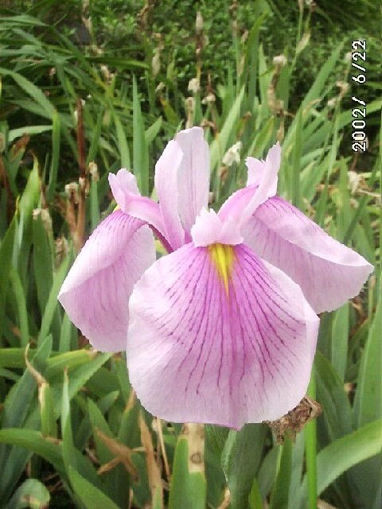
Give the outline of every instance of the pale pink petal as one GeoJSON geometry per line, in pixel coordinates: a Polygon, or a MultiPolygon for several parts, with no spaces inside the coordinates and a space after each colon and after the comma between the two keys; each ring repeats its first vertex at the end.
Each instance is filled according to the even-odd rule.
{"type": "Polygon", "coordinates": [[[135,176],[131,172],[124,168],[122,168],[115,174],[110,173],[108,177],[109,183],[114,197],[117,203],[124,212],[126,212],[127,203],[129,198],[131,194],[136,195],[140,195],[138,188],[135,176]]]}
{"type": "Polygon", "coordinates": [[[263,181],[267,180],[267,173],[269,172],[270,177],[270,181],[267,193],[267,198],[275,195],[277,191],[278,176],[277,174],[280,163],[279,159],[281,156],[281,150],[278,144],[274,147],[277,147],[277,150],[274,154],[276,160],[273,161],[271,166],[265,161],[261,160],[251,157],[247,157],[246,162],[247,169],[248,171],[247,186],[252,185],[260,186],[263,181]]]}
{"type": "Polygon", "coordinates": [[[334,239],[290,203],[279,197],[275,197],[268,200],[260,206],[242,231],[247,244],[260,256],[281,269],[300,285],[307,299],[316,312],[330,311],[339,307],[349,299],[358,294],[373,268],[365,259],[354,251],[334,239]]]}
{"type": "Polygon", "coordinates": [[[225,221],[229,218],[233,219],[238,225],[248,220],[247,214],[245,217],[243,214],[247,206],[255,195],[258,189],[258,185],[251,185],[240,189],[231,194],[227,200],[223,203],[218,213],[219,218],[223,221],[225,221]]]}
{"type": "Polygon", "coordinates": [[[199,127],[193,127],[179,132],[175,137],[175,141],[180,147],[183,153],[183,157],[178,179],[179,189],[178,209],[182,223],[186,231],[189,232],[194,223],[197,216],[203,207],[207,207],[208,203],[210,172],[210,159],[208,143],[204,140],[203,129],[199,127]]]}
{"type": "Polygon", "coordinates": [[[197,217],[195,223],[191,229],[191,235],[195,246],[198,247],[207,246],[214,243],[218,243],[236,245],[243,242],[243,238],[237,225],[229,217],[224,223],[219,217],[213,209],[208,210],[203,209],[197,217]]]}
{"type": "Polygon", "coordinates": [[[173,422],[204,422],[239,428],[245,423],[277,419],[295,406],[305,394],[308,383],[315,350],[319,321],[302,294],[300,287],[278,269],[262,261],[248,247],[241,245],[232,247],[234,259],[227,289],[218,273],[209,248],[197,247],[190,243],[153,264],[136,284],[130,302],[131,320],[128,333],[127,356],[130,380],[144,407],[153,414],[173,422]]]}
{"type": "Polygon", "coordinates": [[[180,219],[178,207],[179,195],[179,187],[178,183],[180,170],[183,158],[183,153],[179,144],[172,140],[168,143],[156,164],[155,169],[155,188],[159,201],[159,205],[165,230],[166,237],[174,250],[184,245],[185,236],[185,232],[180,219]]]}
{"type": "MultiPolygon", "coordinates": [[[[153,227],[155,233],[158,233],[161,240],[166,237],[165,227],[162,218],[161,212],[158,204],[149,198],[140,195],[137,186],[135,176],[126,169],[121,169],[115,174],[109,173],[109,183],[114,197],[118,205],[122,211],[131,216],[141,220],[153,227]]],[[[169,247],[165,241],[165,248],[169,247]]]]}
{"type": "Polygon", "coordinates": [[[275,194],[277,187],[277,177],[280,165],[281,153],[281,148],[278,142],[268,152],[265,163],[252,158],[247,158],[247,163],[249,167],[249,173],[248,182],[250,185],[232,194],[222,206],[219,212],[219,217],[224,221],[229,217],[238,224],[243,225],[255,211],[259,205],[275,194]],[[256,177],[256,170],[258,174],[256,177]]]}
{"type": "Polygon", "coordinates": [[[107,217],[96,229],[86,243],[77,257],[62,286],[58,298],[71,320],[89,340],[94,347],[103,351],[119,351],[125,349],[128,323],[128,303],[131,292],[135,283],[146,269],[155,261],[155,250],[152,233],[141,221],[124,214],[121,210],[117,210],[107,217]]]}
{"type": "Polygon", "coordinates": [[[247,171],[247,186],[255,185],[259,185],[263,176],[265,165],[265,160],[259,160],[255,158],[251,157],[247,157],[246,161],[247,171]]]}
{"type": "Polygon", "coordinates": [[[169,142],[156,165],[155,174],[155,186],[166,231],[166,235],[174,250],[190,240],[190,230],[202,208],[207,206],[208,202],[209,182],[209,151],[208,146],[203,136],[203,130],[199,127],[194,127],[178,133],[173,141],[169,142]]]}

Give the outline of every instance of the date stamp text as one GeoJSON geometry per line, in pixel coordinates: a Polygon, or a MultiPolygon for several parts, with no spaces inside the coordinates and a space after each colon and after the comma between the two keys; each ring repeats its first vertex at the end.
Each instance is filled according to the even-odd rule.
{"type": "Polygon", "coordinates": [[[362,98],[362,90],[361,86],[366,82],[366,40],[354,40],[352,43],[352,81],[355,87],[357,87],[357,94],[352,96],[352,118],[353,116],[352,126],[353,130],[352,135],[352,150],[355,152],[365,152],[367,148],[366,125],[366,104],[362,98]]]}

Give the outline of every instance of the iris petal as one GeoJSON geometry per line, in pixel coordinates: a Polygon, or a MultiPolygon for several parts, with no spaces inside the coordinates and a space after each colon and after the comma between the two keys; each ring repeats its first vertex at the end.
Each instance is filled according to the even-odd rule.
{"type": "Polygon", "coordinates": [[[127,352],[130,379],[144,407],[155,415],[174,422],[206,422],[238,428],[245,423],[276,419],[295,406],[304,395],[309,379],[315,348],[319,321],[305,299],[299,286],[279,270],[263,261],[244,245],[231,246],[225,273],[220,274],[217,259],[208,247],[196,247],[190,243],[153,264],[136,284],[130,302],[131,321],[128,335],[127,352]]]}
{"type": "Polygon", "coordinates": [[[173,250],[184,244],[185,233],[178,213],[178,174],[183,158],[183,152],[176,142],[172,139],[167,145],[155,166],[155,187],[159,200],[159,205],[164,225],[166,236],[173,250]]]}
{"type": "Polygon", "coordinates": [[[202,208],[207,206],[208,202],[210,171],[210,162],[209,147],[203,136],[203,129],[199,127],[193,127],[193,128],[181,131],[175,137],[175,141],[180,147],[183,153],[183,159],[179,174],[179,198],[178,202],[179,212],[185,230],[189,233],[194,223],[197,216],[202,208]]]}
{"type": "Polygon", "coordinates": [[[134,285],[145,269],[155,261],[155,251],[152,233],[141,221],[124,214],[121,210],[117,210],[107,217],[96,229],[90,237],[77,257],[63,284],[59,294],[59,300],[68,314],[71,320],[89,340],[94,347],[103,351],[119,351],[125,349],[128,323],[128,301],[134,285]]]}
{"type": "Polygon", "coordinates": [[[160,238],[165,238],[165,229],[159,206],[156,202],[147,197],[140,195],[137,186],[135,176],[126,169],[121,169],[115,174],[109,173],[109,183],[114,197],[118,205],[123,212],[150,225],[160,238]]]}
{"type": "Polygon", "coordinates": [[[348,300],[358,294],[373,268],[362,256],[331,237],[327,233],[295,207],[280,197],[272,197],[260,206],[242,231],[246,243],[260,256],[285,272],[296,282],[300,285],[307,299],[316,312],[330,311],[340,306],[348,300]]]}
{"type": "Polygon", "coordinates": [[[203,130],[199,127],[194,127],[178,133],[173,140],[169,142],[156,165],[155,172],[155,184],[167,237],[174,250],[190,240],[190,232],[197,216],[203,207],[207,206],[208,200],[210,170],[209,165],[209,148],[203,136],[203,130]]]}
{"type": "Polygon", "coordinates": [[[277,186],[277,177],[280,165],[281,153],[281,148],[278,142],[269,151],[265,161],[260,161],[253,158],[247,158],[248,172],[248,186],[233,193],[223,204],[219,212],[219,217],[225,222],[229,217],[239,225],[244,224],[262,203],[275,194],[277,186]]]}

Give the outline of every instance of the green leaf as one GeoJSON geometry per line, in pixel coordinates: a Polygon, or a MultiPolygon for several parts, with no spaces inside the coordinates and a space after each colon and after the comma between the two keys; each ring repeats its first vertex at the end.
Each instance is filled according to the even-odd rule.
{"type": "Polygon", "coordinates": [[[79,474],[73,467],[69,466],[68,473],[74,492],[87,509],[118,509],[117,505],[99,489],[79,474]]]}
{"type": "Polygon", "coordinates": [[[347,361],[348,342],[349,334],[349,304],[347,303],[335,312],[332,328],[331,357],[333,367],[343,383],[345,378],[345,373],[347,361]]]}
{"type": "Polygon", "coordinates": [[[140,190],[143,195],[148,196],[149,194],[149,165],[148,150],[145,135],[144,125],[138,93],[136,80],[134,76],[133,85],[133,165],[134,173],[136,174],[140,190]]]}
{"type": "Polygon", "coordinates": [[[158,118],[145,132],[145,138],[147,146],[149,146],[154,140],[157,136],[161,128],[162,124],[162,117],[158,117],[158,118]]]}
{"type": "Polygon", "coordinates": [[[92,350],[80,349],[82,350],[75,350],[54,355],[50,357],[47,361],[47,368],[46,373],[47,379],[61,374],[66,367],[69,371],[88,363],[93,359],[97,357],[97,353],[92,350]]]}
{"type": "MultiPolygon", "coordinates": [[[[297,434],[292,453],[292,462],[290,483],[289,490],[289,503],[290,509],[298,508],[299,492],[301,485],[301,481],[305,467],[305,440],[304,433],[297,434]]],[[[259,480],[262,480],[261,473],[262,475],[263,466],[262,467],[259,474],[259,480]]],[[[267,484],[270,480],[264,479],[263,484],[267,484]]],[[[274,447],[270,454],[277,449],[274,447]]],[[[267,493],[262,490],[263,496],[267,493]]],[[[270,465],[271,468],[275,468],[274,465],[270,465]]],[[[276,459],[271,457],[272,461],[276,459]]]]}
{"type": "Polygon", "coordinates": [[[114,438],[109,426],[96,404],[89,398],[88,402],[88,414],[91,426],[92,426],[94,440],[96,448],[97,456],[102,464],[106,463],[112,459],[113,455],[102,440],[98,435],[96,430],[98,429],[106,435],[110,437],[114,438]]]}
{"type": "MultiPolygon", "coordinates": [[[[381,419],[365,425],[361,428],[332,442],[318,453],[317,458],[317,492],[318,496],[333,482],[342,474],[355,465],[380,453],[382,446],[382,435],[381,431],[382,419],[381,419]]],[[[302,509],[306,508],[307,479],[305,474],[300,493],[300,502],[299,507],[302,509]]]]}
{"type": "Polygon", "coordinates": [[[69,393],[70,399],[86,384],[93,375],[97,373],[100,368],[111,357],[112,353],[104,353],[102,354],[98,353],[94,358],[89,354],[89,359],[87,363],[77,368],[70,373],[69,382],[69,393]]]}
{"type": "Polygon", "coordinates": [[[265,426],[261,424],[247,424],[239,431],[230,430],[222,455],[222,462],[223,470],[227,479],[227,483],[231,493],[231,500],[232,506],[236,509],[247,509],[248,505],[248,498],[252,487],[253,481],[259,467],[262,455],[264,444],[264,439],[267,431],[265,426]]]}
{"type": "Polygon", "coordinates": [[[52,149],[51,162],[49,176],[49,181],[47,191],[47,199],[49,203],[53,199],[56,188],[57,174],[59,165],[60,153],[61,129],[61,121],[58,112],[54,111],[52,121],[52,149]]]}
{"type": "Polygon", "coordinates": [[[203,439],[200,435],[200,425],[188,424],[188,433],[180,435],[176,446],[170,489],[169,500],[169,509],[205,509],[206,505],[207,487],[203,467],[203,439]]]}
{"type": "MultiPolygon", "coordinates": [[[[36,382],[31,372],[26,368],[21,378],[12,386],[5,399],[2,414],[2,427],[7,428],[22,427],[27,425],[28,421],[28,415],[32,416],[37,413],[36,402],[34,398],[35,394],[36,382]]],[[[4,445],[0,445],[0,470],[2,474],[0,477],[0,497],[7,498],[21,473],[28,458],[28,453],[20,454],[11,447],[4,445]],[[16,460],[12,457],[17,456],[16,460]]],[[[45,362],[51,351],[52,343],[51,337],[47,337],[37,350],[31,362],[31,363],[38,371],[44,366],[45,362]]],[[[32,419],[33,423],[35,424],[36,419],[32,419]]]]}
{"type": "Polygon", "coordinates": [[[73,337],[77,338],[77,333],[67,314],[65,313],[62,320],[60,335],[59,346],[58,348],[60,352],[66,352],[71,349],[72,339],[73,335],[76,335],[73,337]]]}
{"type": "Polygon", "coordinates": [[[42,210],[41,213],[36,215],[33,219],[33,231],[32,235],[33,241],[33,271],[36,284],[38,302],[41,314],[43,314],[46,307],[52,285],[53,277],[53,261],[52,248],[48,234],[44,226],[42,218],[42,210]]]}
{"type": "Polygon", "coordinates": [[[48,118],[52,119],[55,112],[55,108],[53,106],[42,91],[35,85],[30,81],[20,74],[16,72],[4,68],[0,68],[0,74],[7,76],[9,76],[38,104],[41,108],[40,114],[48,118]]]}
{"type": "Polygon", "coordinates": [[[249,496],[248,502],[249,504],[249,509],[263,509],[263,502],[261,493],[259,487],[259,485],[256,478],[254,478],[249,496]]]}
{"type": "MultiPolygon", "coordinates": [[[[125,130],[119,118],[117,113],[113,109],[113,119],[115,124],[118,146],[119,151],[121,160],[121,166],[127,169],[131,169],[131,163],[130,154],[126,138],[125,130]]],[[[136,171],[138,171],[138,167],[136,167],[136,171]]],[[[135,164],[134,167],[135,169],[135,164]]]]}
{"type": "Polygon", "coordinates": [[[26,298],[22,284],[20,278],[19,273],[12,267],[10,271],[10,280],[15,297],[18,313],[18,321],[20,329],[21,339],[21,345],[25,348],[29,340],[28,314],[27,309],[26,298]]]}
{"type": "MultiPolygon", "coordinates": [[[[380,336],[382,328],[382,299],[379,300],[372,324],[370,326],[367,341],[363,353],[358,378],[358,382],[353,411],[354,412],[353,419],[355,425],[360,426],[379,418],[382,414],[381,360],[382,356],[382,348],[380,336]]],[[[354,493],[364,501],[365,507],[372,509],[379,509],[382,486],[381,472],[382,460],[381,454],[357,465],[348,473],[349,481],[354,493]]]]}
{"type": "Polygon", "coordinates": [[[302,110],[301,107],[298,111],[295,121],[296,122],[295,135],[293,141],[292,166],[292,177],[290,180],[291,186],[290,195],[292,199],[293,204],[297,207],[301,207],[300,186],[300,168],[301,164],[302,142],[303,121],[302,110]]]}
{"type": "Polygon", "coordinates": [[[351,409],[349,401],[344,389],[344,385],[333,368],[328,360],[318,351],[315,358],[315,365],[317,392],[317,399],[320,403],[323,409],[323,413],[322,418],[326,424],[329,437],[332,440],[352,431],[351,416],[351,409]]]}
{"type": "Polygon", "coordinates": [[[281,448],[281,455],[280,462],[275,484],[271,494],[271,500],[270,509],[288,509],[288,502],[292,463],[292,443],[290,439],[286,437],[285,442],[281,448]]]}
{"type": "MultiPolygon", "coordinates": [[[[304,428],[305,450],[306,475],[307,479],[308,499],[308,509],[316,509],[317,505],[317,423],[315,418],[306,423],[304,428]]],[[[315,401],[316,395],[316,382],[315,369],[313,368],[311,375],[311,379],[308,388],[307,395],[315,401]]]]}
{"type": "Polygon", "coordinates": [[[83,455],[74,445],[71,418],[71,412],[69,392],[69,386],[67,373],[65,371],[62,395],[61,419],[62,439],[62,447],[63,459],[67,475],[71,478],[70,474],[72,467],[83,475],[84,475],[86,479],[95,486],[100,486],[100,480],[93,466],[88,457],[83,455]]]}
{"type": "Polygon", "coordinates": [[[330,74],[333,70],[336,64],[343,46],[343,43],[337,46],[321,68],[314,82],[305,97],[301,106],[303,109],[313,101],[321,96],[323,90],[328,78],[330,74]]]}
{"type": "MultiPolygon", "coordinates": [[[[381,340],[382,322],[382,298],[380,298],[377,307],[373,321],[370,327],[368,337],[362,357],[361,366],[359,371],[356,395],[354,405],[354,420],[356,425],[360,426],[382,416],[382,386],[381,382],[382,362],[382,344],[381,340]]],[[[379,281],[380,288],[382,288],[382,281],[379,281]]],[[[382,297],[382,292],[379,293],[382,297]]]]}
{"type": "Polygon", "coordinates": [[[36,509],[44,509],[49,506],[50,498],[50,494],[47,488],[38,479],[26,479],[16,491],[6,507],[6,509],[21,509],[25,508],[36,509]]]}
{"type": "Polygon", "coordinates": [[[26,126],[19,128],[14,129],[10,129],[8,135],[8,142],[10,143],[17,139],[17,138],[21,137],[25,134],[31,135],[35,134],[39,134],[52,130],[52,126],[50,125],[36,125],[32,126],[26,126]]]}
{"type": "MultiPolygon", "coordinates": [[[[36,386],[35,380],[29,370],[26,369],[17,383],[13,385],[4,402],[2,413],[2,426],[7,427],[22,426],[28,412],[31,403],[33,399],[33,390],[36,386]]],[[[37,350],[31,362],[37,369],[44,364],[51,351],[52,343],[52,337],[47,337],[37,350]]]]}
{"type": "Polygon", "coordinates": [[[66,257],[54,275],[53,280],[53,284],[50,290],[48,299],[44,313],[42,318],[40,331],[38,341],[41,342],[46,336],[49,332],[53,319],[55,311],[58,305],[57,297],[61,286],[65,277],[67,273],[70,261],[70,257],[66,257]]]}
{"type": "Polygon", "coordinates": [[[98,180],[92,177],[90,187],[90,211],[91,227],[93,231],[100,222],[100,212],[98,194],[98,180]]]}
{"type": "Polygon", "coordinates": [[[55,443],[51,440],[42,436],[40,432],[24,428],[5,428],[0,430],[0,443],[23,447],[34,453],[39,455],[52,464],[57,471],[62,475],[64,472],[64,464],[62,458],[61,444],[55,443]]]}
{"type": "Polygon", "coordinates": [[[25,284],[28,276],[28,263],[30,244],[32,237],[32,213],[35,207],[37,207],[40,197],[40,181],[37,157],[33,156],[33,170],[29,173],[27,183],[19,201],[19,226],[17,234],[17,241],[15,244],[14,256],[13,263],[15,267],[18,267],[21,281],[25,284]]]}
{"type": "Polygon", "coordinates": [[[21,368],[25,366],[25,362],[24,355],[25,348],[0,348],[0,366],[10,368],[21,368]]]}
{"type": "Polygon", "coordinates": [[[54,410],[55,406],[52,391],[50,386],[45,380],[39,388],[39,401],[40,405],[41,427],[41,431],[44,436],[54,437],[53,438],[57,437],[57,428],[55,414],[54,410]]]}
{"type": "MultiPolygon", "coordinates": [[[[278,463],[279,453],[279,446],[274,446],[263,458],[261,465],[258,472],[256,476],[256,481],[262,497],[265,500],[269,494],[277,474],[278,463]]],[[[298,465],[293,465],[292,472],[294,473],[297,471],[293,467],[298,467],[298,465]]],[[[296,443],[299,439],[299,435],[297,437],[296,443]]],[[[293,454],[296,450],[294,447],[293,454]]]]}
{"type": "Polygon", "coordinates": [[[205,425],[205,433],[209,448],[217,455],[220,457],[222,453],[229,433],[229,429],[224,427],[211,425],[205,425]]]}
{"type": "Polygon", "coordinates": [[[218,165],[220,164],[225,153],[228,148],[228,143],[233,137],[235,133],[236,124],[238,120],[244,95],[244,88],[242,88],[230,110],[220,132],[215,140],[211,143],[211,171],[216,172],[215,175],[216,179],[218,165]]]}

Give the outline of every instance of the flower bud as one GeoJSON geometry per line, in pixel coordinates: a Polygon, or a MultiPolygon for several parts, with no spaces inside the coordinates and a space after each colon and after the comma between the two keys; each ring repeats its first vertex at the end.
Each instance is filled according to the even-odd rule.
{"type": "Polygon", "coordinates": [[[99,179],[98,168],[97,164],[93,161],[90,161],[88,166],[89,172],[91,176],[93,182],[97,182],[99,179]]]}
{"type": "Polygon", "coordinates": [[[77,204],[79,200],[78,192],[79,188],[79,187],[78,183],[74,182],[65,185],[65,191],[70,201],[72,201],[77,204]]]}
{"type": "Polygon", "coordinates": [[[207,96],[202,99],[202,104],[211,104],[215,102],[216,101],[216,97],[211,91],[207,96]]]}
{"type": "Polygon", "coordinates": [[[197,11],[195,25],[196,33],[199,34],[201,33],[203,29],[204,21],[200,11],[197,11]]]}
{"type": "Polygon", "coordinates": [[[46,232],[51,233],[53,232],[52,225],[52,220],[48,209],[46,208],[37,208],[33,210],[32,214],[32,218],[36,221],[38,217],[41,217],[41,220],[43,225],[46,232]]]}
{"type": "Polygon", "coordinates": [[[283,67],[287,64],[287,59],[285,55],[281,54],[276,56],[273,59],[273,64],[278,67],[282,68],[283,67]]]}
{"type": "Polygon", "coordinates": [[[242,148],[242,143],[243,142],[239,141],[238,142],[231,146],[224,155],[222,160],[223,164],[229,167],[235,162],[238,163],[240,162],[240,151],[242,148]]]}
{"type": "Polygon", "coordinates": [[[188,84],[188,91],[192,92],[194,94],[198,93],[200,90],[200,82],[199,78],[195,77],[191,79],[188,84]]]}
{"type": "Polygon", "coordinates": [[[152,73],[154,77],[158,75],[160,71],[161,64],[160,63],[160,51],[157,47],[154,51],[154,53],[151,64],[152,66],[152,73]]]}

